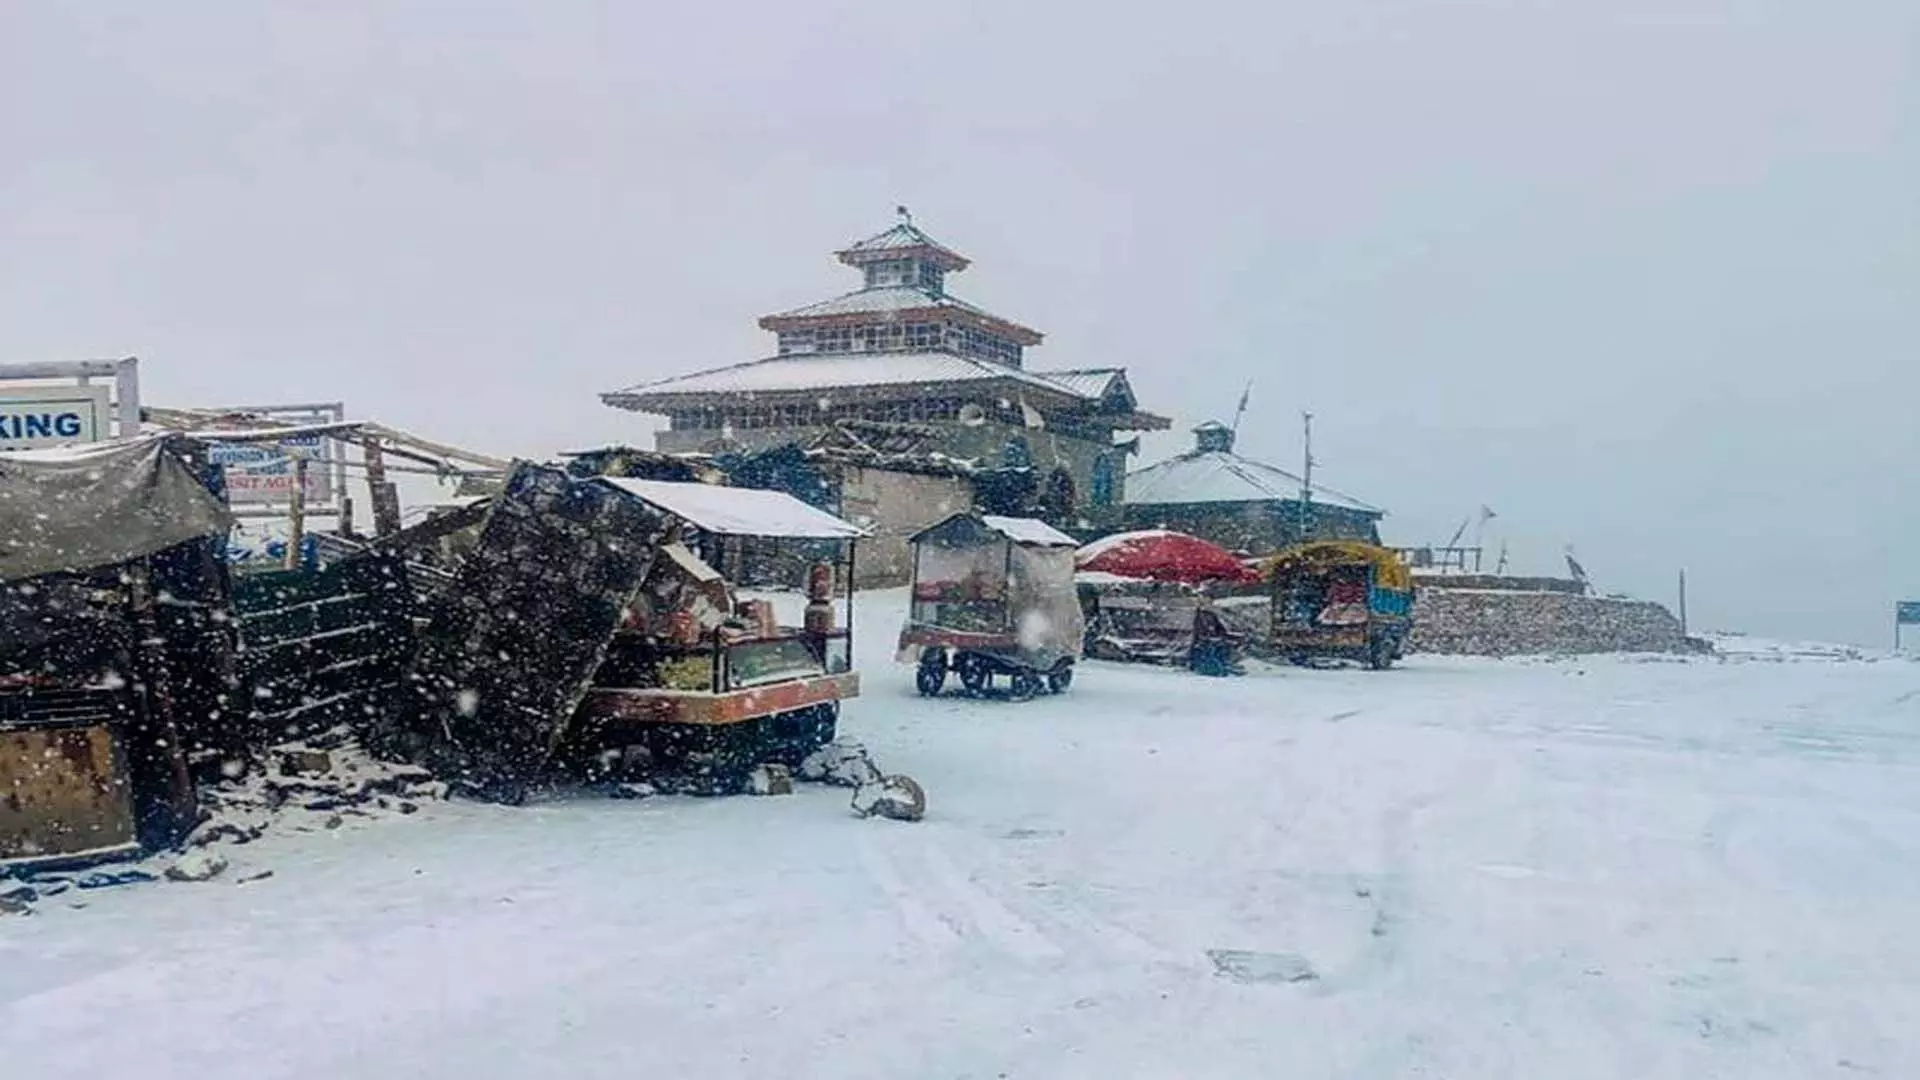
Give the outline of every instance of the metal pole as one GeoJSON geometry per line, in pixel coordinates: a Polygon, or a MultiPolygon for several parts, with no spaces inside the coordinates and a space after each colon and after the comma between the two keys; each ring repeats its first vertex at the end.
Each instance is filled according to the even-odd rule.
{"type": "Polygon", "coordinates": [[[1301,495],[1301,507],[1298,543],[1307,543],[1310,539],[1310,507],[1312,494],[1311,483],[1314,460],[1312,452],[1312,424],[1313,414],[1309,411],[1303,411],[1304,455],[1301,495]]]}
{"type": "Polygon", "coordinates": [[[1688,634],[1687,589],[1686,571],[1682,568],[1679,572],[1678,583],[1678,589],[1679,619],[1683,636],[1688,634]]]}

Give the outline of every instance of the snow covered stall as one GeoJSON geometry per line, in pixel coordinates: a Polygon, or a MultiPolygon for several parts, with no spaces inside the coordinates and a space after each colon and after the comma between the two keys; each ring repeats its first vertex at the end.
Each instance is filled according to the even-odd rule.
{"type": "Polygon", "coordinates": [[[57,864],[117,856],[176,843],[198,821],[193,774],[231,751],[240,737],[227,704],[234,659],[225,574],[218,555],[231,520],[194,443],[149,436],[124,442],[0,453],[0,641],[0,863],[57,864]]]}

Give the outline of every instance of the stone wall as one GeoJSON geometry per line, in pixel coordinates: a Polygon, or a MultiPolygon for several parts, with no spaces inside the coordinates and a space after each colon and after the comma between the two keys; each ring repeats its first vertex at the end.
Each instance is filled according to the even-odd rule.
{"type": "Polygon", "coordinates": [[[1572,595],[1562,593],[1420,588],[1410,649],[1417,652],[1498,656],[1547,653],[1568,654],[1616,652],[1682,652],[1690,649],[1679,623],[1667,609],[1657,603],[1572,595]]]}
{"type": "Polygon", "coordinates": [[[956,513],[973,509],[973,489],[965,478],[850,466],[843,467],[840,491],[840,516],[871,531],[871,536],[859,541],[855,570],[856,588],[881,588],[908,584],[912,570],[909,536],[956,513]]]}

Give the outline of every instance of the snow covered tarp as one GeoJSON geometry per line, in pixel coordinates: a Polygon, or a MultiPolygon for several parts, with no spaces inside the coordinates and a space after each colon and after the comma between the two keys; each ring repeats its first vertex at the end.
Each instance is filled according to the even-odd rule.
{"type": "Polygon", "coordinates": [[[166,436],[152,436],[122,441],[0,453],[0,582],[122,563],[151,555],[200,537],[224,534],[232,524],[229,511],[170,447],[166,436]]]}

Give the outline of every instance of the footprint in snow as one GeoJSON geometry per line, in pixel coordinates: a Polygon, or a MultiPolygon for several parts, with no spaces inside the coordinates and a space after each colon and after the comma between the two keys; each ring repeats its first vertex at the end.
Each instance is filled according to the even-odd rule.
{"type": "Polygon", "coordinates": [[[1320,976],[1305,958],[1296,954],[1222,949],[1209,949],[1206,954],[1219,974],[1246,983],[1298,983],[1316,981],[1320,976]]]}

